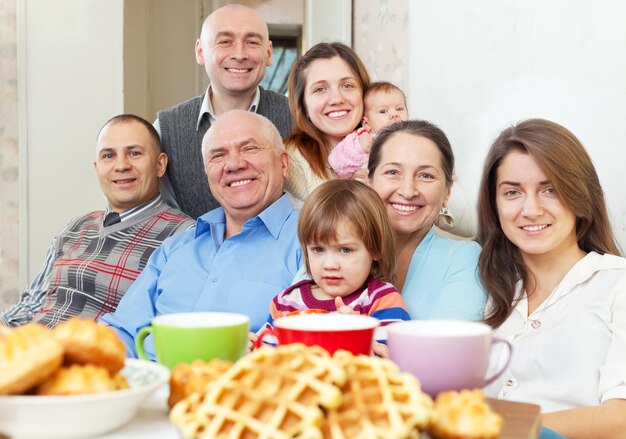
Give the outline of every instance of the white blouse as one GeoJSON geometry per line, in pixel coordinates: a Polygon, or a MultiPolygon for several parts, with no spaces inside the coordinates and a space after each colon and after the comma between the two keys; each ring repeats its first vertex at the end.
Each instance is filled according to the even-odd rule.
{"type": "MultiPolygon", "coordinates": [[[[552,294],[529,317],[527,300],[525,294],[506,321],[494,332],[496,336],[507,339],[513,346],[513,356],[507,371],[485,390],[488,395],[498,398],[540,404],[543,412],[596,405],[613,398],[626,398],[626,259],[611,255],[602,255],[592,252],[575,264],[552,294]]],[[[494,351],[494,356],[501,361],[504,354],[503,350],[494,351]]]]}

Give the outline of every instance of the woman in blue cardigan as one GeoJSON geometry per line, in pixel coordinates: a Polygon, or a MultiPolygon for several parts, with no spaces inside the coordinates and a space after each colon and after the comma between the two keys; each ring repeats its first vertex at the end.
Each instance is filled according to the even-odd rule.
{"type": "Polygon", "coordinates": [[[438,235],[434,224],[441,210],[446,206],[453,180],[454,158],[450,142],[440,128],[426,121],[410,120],[392,124],[381,131],[372,144],[368,166],[370,183],[385,203],[389,219],[396,235],[397,249],[396,287],[401,291],[412,319],[443,319],[482,320],[486,301],[486,294],[478,277],[477,270],[480,247],[476,242],[464,240],[454,240],[438,235]]]}

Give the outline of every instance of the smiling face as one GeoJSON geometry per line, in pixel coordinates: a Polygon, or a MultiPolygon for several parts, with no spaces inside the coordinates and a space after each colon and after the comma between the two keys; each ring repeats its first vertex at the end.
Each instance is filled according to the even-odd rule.
{"type": "Polygon", "coordinates": [[[163,153],[159,152],[148,131],[142,124],[132,121],[111,123],[102,129],[97,139],[95,168],[101,188],[111,208],[117,212],[122,212],[135,207],[156,197],[159,192],[159,178],[164,174],[167,163],[167,156],[163,153]]]}
{"type": "Polygon", "coordinates": [[[408,114],[404,94],[398,90],[384,91],[374,92],[368,95],[365,99],[365,111],[363,119],[363,127],[373,134],[377,134],[383,128],[387,125],[394,122],[408,120],[408,114]]]}
{"type": "Polygon", "coordinates": [[[573,212],[562,203],[554,187],[531,155],[518,151],[513,151],[504,157],[497,169],[496,192],[496,202],[500,224],[504,233],[511,242],[519,248],[523,258],[550,255],[559,255],[568,250],[578,250],[576,235],[576,218],[573,212]]]}
{"type": "Polygon", "coordinates": [[[446,186],[441,154],[435,143],[427,138],[403,132],[394,133],[382,146],[381,159],[375,170],[370,182],[385,204],[391,225],[397,236],[409,236],[423,238],[433,224],[449,195],[449,190],[446,186]]]}
{"type": "Polygon", "coordinates": [[[343,219],[337,223],[336,238],[325,243],[308,243],[306,247],[310,273],[318,288],[313,288],[313,293],[316,298],[323,300],[338,297],[344,297],[355,291],[364,284],[369,276],[373,260],[361,239],[355,234],[347,220],[343,219]]]}
{"type": "Polygon", "coordinates": [[[253,93],[256,88],[263,78],[267,66],[271,65],[272,46],[269,40],[267,25],[254,10],[240,5],[229,5],[217,10],[207,18],[204,24],[200,38],[196,43],[196,59],[199,65],[204,65],[212,87],[215,93],[236,95],[248,93],[253,93]]]}
{"type": "MultiPolygon", "coordinates": [[[[220,117],[210,129],[203,141],[205,168],[211,192],[226,212],[227,224],[240,226],[249,219],[257,215],[283,195],[283,182],[288,174],[288,154],[284,151],[279,152],[278,148],[268,136],[268,129],[276,128],[263,126],[272,122],[261,120],[262,116],[243,111],[237,111],[220,117]]],[[[276,141],[281,141],[277,133],[276,141]]]]}
{"type": "Polygon", "coordinates": [[[315,127],[325,135],[327,141],[331,147],[335,145],[358,126],[363,116],[363,89],[355,74],[350,69],[346,63],[339,57],[316,59],[307,69],[304,96],[304,104],[306,113],[315,127]]]}

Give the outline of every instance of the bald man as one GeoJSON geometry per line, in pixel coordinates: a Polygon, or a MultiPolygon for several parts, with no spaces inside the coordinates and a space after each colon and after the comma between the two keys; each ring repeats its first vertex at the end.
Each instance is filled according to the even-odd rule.
{"type": "MultiPolygon", "coordinates": [[[[203,153],[208,183],[221,206],[201,216],[197,221],[196,228],[167,240],[152,256],[146,268],[122,300],[114,313],[104,315],[100,321],[114,327],[126,345],[128,356],[136,356],[135,340],[140,329],[148,325],[155,316],[169,313],[206,311],[243,313],[249,317],[251,330],[256,332],[267,320],[270,303],[276,294],[291,285],[303,264],[302,251],[297,238],[298,214],[283,190],[284,180],[288,174],[289,160],[278,131],[271,122],[262,116],[243,110],[234,110],[219,117],[204,137],[203,153]]],[[[146,341],[146,350],[150,356],[155,356],[151,335],[146,341]]]]}
{"type": "Polygon", "coordinates": [[[194,221],[183,213],[166,205],[159,194],[159,177],[166,171],[167,157],[161,150],[158,134],[149,122],[137,116],[125,114],[110,119],[102,128],[97,137],[94,166],[102,191],[107,201],[106,209],[88,213],[73,219],[52,241],[42,268],[30,286],[26,288],[18,302],[0,314],[0,325],[16,326],[33,321],[52,327],[72,316],[94,319],[105,313],[115,310],[121,298],[146,265],[151,254],[167,238],[194,226],[194,221]]]}
{"type": "Polygon", "coordinates": [[[169,156],[169,165],[165,176],[161,181],[161,189],[168,203],[195,218],[219,206],[209,188],[203,166],[201,150],[203,136],[218,116],[230,110],[247,110],[263,115],[275,125],[283,139],[291,132],[292,122],[286,97],[271,91],[264,90],[259,85],[272,61],[272,48],[267,25],[255,10],[239,4],[230,4],[216,10],[205,19],[200,36],[196,43],[195,50],[197,63],[205,67],[210,83],[205,93],[171,108],[159,112],[155,127],[160,135],[164,151],[169,156]]]}

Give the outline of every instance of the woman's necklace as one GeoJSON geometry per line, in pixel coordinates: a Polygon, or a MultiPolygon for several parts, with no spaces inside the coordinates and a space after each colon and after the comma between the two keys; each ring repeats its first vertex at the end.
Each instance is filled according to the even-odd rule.
{"type": "Polygon", "coordinates": [[[573,256],[571,259],[571,264],[569,268],[548,296],[534,311],[538,315],[533,319],[528,319],[533,329],[537,329],[542,326],[542,322],[541,318],[546,309],[554,305],[559,296],[555,294],[562,284],[565,278],[571,273],[573,268],[579,261],[585,257],[586,253],[576,246],[573,256]]]}
{"type": "MultiPolygon", "coordinates": [[[[528,319],[532,328],[537,329],[542,326],[542,322],[541,317],[546,309],[553,305],[556,300],[556,292],[559,288],[563,280],[562,278],[561,280],[555,287],[548,296],[543,303],[539,305],[539,311],[534,319],[528,319]]],[[[534,311],[537,312],[537,310],[534,311]]]]}

